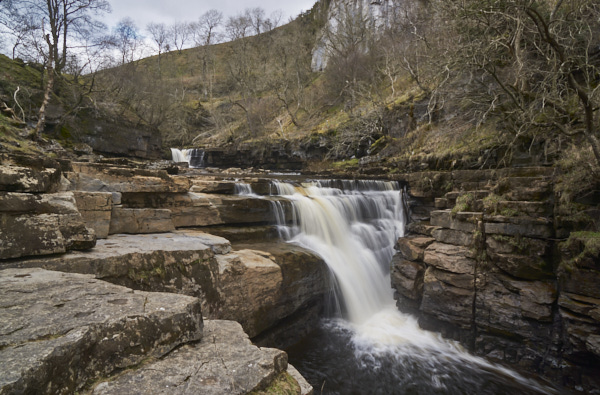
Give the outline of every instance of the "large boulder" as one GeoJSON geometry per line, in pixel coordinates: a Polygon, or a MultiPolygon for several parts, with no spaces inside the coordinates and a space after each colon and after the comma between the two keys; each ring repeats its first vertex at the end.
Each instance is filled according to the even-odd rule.
{"type": "MultiPolygon", "coordinates": [[[[313,388],[307,387],[300,393],[300,385],[285,371],[292,367],[288,363],[286,353],[276,349],[255,347],[250,341],[239,324],[231,321],[205,321],[203,342],[182,347],[159,361],[152,361],[140,367],[125,372],[113,380],[100,383],[91,391],[94,395],[127,394],[155,394],[159,393],[180,394],[200,394],[211,395],[261,393],[295,393],[310,394],[313,388]],[[288,388],[277,387],[276,379],[283,375],[290,379],[292,385],[288,388]]],[[[304,380],[299,378],[304,385],[304,380]]]]}
{"type": "Polygon", "coordinates": [[[64,394],[78,392],[97,379],[134,365],[149,357],[160,357],[181,344],[202,339],[203,324],[199,301],[192,297],[163,293],[151,293],[135,291],[95,279],[89,275],[56,272],[39,269],[6,269],[0,271],[0,362],[0,393],[51,393],[64,394]]]}

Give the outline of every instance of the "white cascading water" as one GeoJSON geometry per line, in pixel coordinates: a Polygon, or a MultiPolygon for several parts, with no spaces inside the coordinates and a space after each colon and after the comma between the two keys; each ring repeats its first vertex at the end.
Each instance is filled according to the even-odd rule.
{"type": "Polygon", "coordinates": [[[205,152],[200,149],[183,149],[171,148],[172,156],[172,160],[177,163],[182,162],[187,162],[191,168],[200,168],[204,167],[204,160],[205,152]]]}
{"type": "Polygon", "coordinates": [[[286,240],[314,251],[323,258],[336,278],[339,289],[339,298],[345,312],[345,320],[338,320],[337,324],[352,333],[352,340],[356,355],[375,361],[380,357],[407,358],[428,365],[437,360],[441,363],[454,362],[461,365],[469,364],[484,370],[507,376],[527,387],[549,393],[553,391],[502,367],[493,365],[483,359],[469,354],[458,343],[445,340],[439,335],[421,329],[415,318],[400,312],[396,307],[391,286],[389,266],[394,252],[394,245],[398,238],[404,236],[404,228],[407,221],[403,194],[397,183],[380,181],[317,181],[297,186],[287,183],[275,183],[278,194],[289,200],[293,206],[293,218],[285,218],[283,209],[276,213],[279,222],[280,234],[286,240]]]}

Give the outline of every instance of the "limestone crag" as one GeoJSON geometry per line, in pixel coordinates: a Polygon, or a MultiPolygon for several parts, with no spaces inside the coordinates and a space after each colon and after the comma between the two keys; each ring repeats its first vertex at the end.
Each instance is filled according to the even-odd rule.
{"type": "Polygon", "coordinates": [[[392,269],[392,282],[397,291],[399,308],[419,315],[421,323],[428,328],[440,330],[447,336],[461,340],[478,354],[542,374],[560,383],[590,391],[600,386],[596,372],[600,364],[598,341],[600,330],[600,303],[597,285],[600,278],[597,250],[585,247],[585,231],[579,243],[572,235],[568,242],[556,242],[556,236],[568,234],[554,214],[555,198],[551,170],[544,168],[522,168],[497,171],[460,171],[435,174],[427,173],[431,184],[422,182],[414,189],[413,204],[421,204],[421,209],[408,227],[410,235],[398,241],[392,269]],[[435,184],[447,186],[436,191],[435,184]],[[562,250],[560,258],[554,251],[562,250]]]}
{"type": "MultiPolygon", "coordinates": [[[[115,235],[99,241],[93,250],[84,252],[72,252],[60,256],[7,262],[4,267],[40,267],[50,270],[91,274],[98,278],[139,290],[180,293],[201,298],[204,315],[209,318],[235,320],[241,323],[248,334],[254,337],[267,330],[275,330],[275,326],[285,322],[286,318],[307,310],[321,311],[323,296],[327,293],[329,279],[325,264],[313,254],[299,247],[285,244],[271,248],[275,253],[266,252],[268,246],[260,245],[255,250],[243,249],[232,252],[232,246],[226,239],[195,230],[180,230],[171,234],[115,235]]],[[[304,331],[311,322],[306,323],[304,331]]]]}
{"type": "Polygon", "coordinates": [[[18,258],[25,256],[63,253],[68,250],[85,250],[95,246],[96,236],[93,229],[87,227],[77,207],[73,192],[58,192],[61,188],[61,168],[59,162],[49,161],[41,161],[33,167],[28,159],[3,159],[0,172],[0,259],[18,258]],[[27,167],[21,166],[20,161],[24,161],[27,167]]]}
{"type": "MultiPolygon", "coordinates": [[[[128,287],[125,293],[144,296],[140,305],[153,306],[150,301],[168,295],[175,300],[192,300],[196,309],[188,318],[201,320],[200,307],[206,317],[232,319],[241,323],[248,334],[266,344],[292,342],[297,339],[292,327],[307,331],[319,317],[329,282],[327,269],[320,258],[298,247],[282,246],[273,254],[257,244],[234,249],[228,240],[205,232],[215,225],[247,225],[248,231],[237,231],[237,241],[265,241],[260,235],[267,224],[274,223],[273,200],[267,197],[237,196],[233,179],[217,181],[211,176],[172,176],[167,170],[138,168],[125,161],[90,163],[43,161],[37,163],[29,158],[3,158],[0,191],[0,266],[9,278],[35,278],[33,286],[53,291],[51,296],[28,291],[29,285],[7,280],[0,285],[0,292],[19,293],[43,298],[52,305],[39,316],[48,320],[38,339],[50,342],[25,340],[27,347],[6,342],[0,352],[34,347],[31,355],[20,361],[17,352],[5,355],[7,363],[16,363],[2,375],[3,388],[0,392],[69,393],[86,389],[94,381],[107,379],[115,372],[161,356],[175,346],[186,344],[186,361],[196,359],[210,371],[199,371],[195,377],[218,393],[231,384],[240,393],[286,383],[309,394],[312,390],[295,370],[286,371],[285,353],[275,350],[257,351],[240,328],[223,322],[215,331],[223,331],[220,343],[208,343],[202,351],[196,348],[201,331],[194,337],[180,334],[177,328],[145,321],[140,315],[130,316],[126,307],[140,304],[124,297],[95,302],[91,308],[85,301],[112,294],[92,295],[96,287],[128,287]],[[50,323],[55,319],[69,325],[72,320],[61,312],[71,312],[78,318],[102,316],[108,324],[92,321],[84,325],[92,330],[77,329],[78,321],[68,328],[50,323]],[[208,185],[215,182],[228,186],[217,193],[191,192],[192,186],[208,185]],[[214,373],[217,366],[236,365],[245,361],[256,368],[224,370],[214,373]],[[159,345],[155,353],[144,336],[155,336],[159,345]],[[120,311],[96,309],[98,302],[116,306],[120,311]],[[98,343],[107,344],[113,354],[112,358],[98,343]],[[72,307],[78,300],[85,311],[72,307]],[[207,362],[204,357],[219,358],[207,362]]],[[[23,328],[38,323],[34,311],[44,306],[28,307],[31,299],[17,299],[2,312],[22,318],[6,317],[3,334],[25,333],[23,328]]],[[[161,367],[178,371],[181,361],[174,358],[161,367]]],[[[255,179],[257,187],[267,193],[266,182],[255,179]]],[[[166,317],[180,314],[165,304],[166,317]]],[[[156,393],[159,387],[153,387],[146,393],[156,393]]],[[[1,300],[13,300],[8,295],[1,300]]]]}

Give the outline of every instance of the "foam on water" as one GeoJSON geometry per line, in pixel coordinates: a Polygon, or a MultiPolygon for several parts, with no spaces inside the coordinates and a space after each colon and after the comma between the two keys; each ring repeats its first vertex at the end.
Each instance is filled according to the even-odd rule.
{"type": "Polygon", "coordinates": [[[445,340],[440,335],[421,329],[414,317],[401,313],[396,307],[391,286],[389,266],[394,252],[394,245],[398,238],[404,236],[406,217],[404,194],[397,183],[380,181],[320,181],[301,185],[294,185],[287,183],[275,183],[278,194],[289,200],[293,206],[293,218],[285,218],[284,209],[277,213],[281,236],[287,240],[316,252],[323,258],[334,275],[344,318],[329,323],[350,334],[356,358],[369,360],[375,366],[384,358],[423,364],[425,368],[433,363],[446,364],[471,364],[473,368],[509,377],[525,386],[547,393],[554,392],[503,367],[494,365],[481,358],[471,355],[456,342],[445,340]]]}

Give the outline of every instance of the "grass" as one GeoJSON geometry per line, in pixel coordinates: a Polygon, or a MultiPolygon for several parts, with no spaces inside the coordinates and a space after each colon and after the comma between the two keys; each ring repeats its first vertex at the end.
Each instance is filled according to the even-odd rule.
{"type": "Polygon", "coordinates": [[[21,125],[20,125],[4,115],[0,114],[0,141],[1,151],[18,154],[43,155],[43,153],[39,146],[34,142],[25,137],[21,137],[25,132],[21,125]]]}

